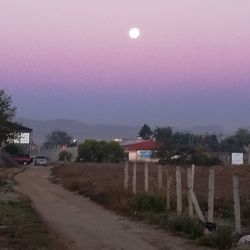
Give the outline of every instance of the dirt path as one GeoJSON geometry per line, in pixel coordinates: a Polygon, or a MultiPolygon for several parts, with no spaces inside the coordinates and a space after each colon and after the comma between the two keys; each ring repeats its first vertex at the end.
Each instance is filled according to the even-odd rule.
{"type": "Polygon", "coordinates": [[[69,249],[94,250],[185,250],[193,249],[191,250],[206,249],[192,245],[189,241],[175,237],[169,235],[144,224],[132,222],[125,219],[106,210],[85,198],[71,193],[59,185],[51,183],[48,179],[51,171],[47,168],[39,168],[31,168],[16,176],[17,185],[16,190],[30,197],[33,202],[35,208],[52,229],[56,232],[65,243],[69,249]]]}

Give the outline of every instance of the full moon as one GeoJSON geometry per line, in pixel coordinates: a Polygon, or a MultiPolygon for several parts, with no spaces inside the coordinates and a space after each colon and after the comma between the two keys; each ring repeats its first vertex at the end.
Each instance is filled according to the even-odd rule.
{"type": "Polygon", "coordinates": [[[140,35],[140,30],[137,28],[131,28],[129,31],[129,37],[132,39],[137,39],[140,35]]]}

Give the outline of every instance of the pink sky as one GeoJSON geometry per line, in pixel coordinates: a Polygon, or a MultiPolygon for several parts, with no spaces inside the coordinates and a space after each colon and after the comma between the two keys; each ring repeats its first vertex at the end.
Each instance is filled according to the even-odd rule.
{"type": "MultiPolygon", "coordinates": [[[[68,117],[76,119],[77,113],[71,112],[79,105],[90,107],[95,97],[106,113],[101,118],[104,122],[131,123],[141,123],[148,119],[149,112],[151,123],[179,122],[185,123],[182,107],[186,108],[191,99],[198,99],[190,104],[189,117],[196,117],[195,123],[199,122],[197,115],[203,109],[213,114],[218,97],[223,101],[221,109],[204,122],[209,123],[220,123],[235,122],[236,118],[243,124],[250,122],[243,117],[246,104],[250,106],[249,102],[245,103],[245,98],[250,99],[250,0],[172,0],[128,0],[124,1],[112,0],[101,1],[93,0],[86,1],[82,0],[0,0],[0,85],[12,94],[19,111],[18,115],[44,119],[64,115],[62,105],[57,104],[54,110],[48,109],[55,99],[62,103],[66,95],[71,100],[79,100],[75,107],[73,103],[68,111],[68,117]],[[132,99],[133,105],[140,101],[140,105],[129,118],[124,119],[119,113],[125,113],[132,110],[118,101],[132,99]],[[141,29],[141,37],[135,41],[128,38],[128,29],[135,26],[141,29]],[[158,110],[161,105],[177,107],[167,111],[165,120],[158,110]],[[43,97],[40,101],[30,92],[40,90],[43,97]],[[235,114],[230,116],[229,107],[236,107],[235,114]],[[45,111],[37,110],[42,105],[48,107],[45,111]],[[88,99],[79,101],[81,95],[88,99]],[[204,104],[198,104],[199,99],[204,100],[204,104]],[[175,100],[182,100],[177,105],[175,100]],[[117,120],[112,118],[117,115],[117,120]]],[[[98,110],[96,106],[86,118],[91,122],[102,122],[98,110]]],[[[89,109],[81,111],[88,114],[89,109]]],[[[185,120],[189,125],[192,120],[185,120]]]]}

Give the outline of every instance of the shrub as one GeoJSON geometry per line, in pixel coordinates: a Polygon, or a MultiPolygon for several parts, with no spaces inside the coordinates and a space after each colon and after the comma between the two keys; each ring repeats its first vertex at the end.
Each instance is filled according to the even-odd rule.
{"type": "Polygon", "coordinates": [[[84,143],[79,145],[78,148],[78,157],[80,161],[87,162],[107,162],[118,163],[123,160],[124,154],[122,147],[117,143],[115,142],[98,141],[94,140],[86,140],[84,143]]]}
{"type": "Polygon", "coordinates": [[[205,153],[197,152],[195,152],[195,153],[191,155],[190,163],[197,165],[206,166],[212,166],[219,165],[223,165],[223,163],[218,157],[214,156],[210,156],[205,153]]]}
{"type": "Polygon", "coordinates": [[[93,193],[89,195],[90,199],[98,203],[99,204],[114,210],[121,212],[127,212],[126,205],[129,199],[130,194],[127,192],[123,190],[116,190],[111,188],[107,191],[101,191],[91,192],[93,193]]]}
{"type": "Polygon", "coordinates": [[[61,151],[59,154],[59,161],[66,161],[64,160],[68,161],[72,161],[71,160],[73,156],[74,155],[70,152],[66,151],[61,151]]]}
{"type": "Polygon", "coordinates": [[[232,246],[233,242],[232,231],[231,227],[225,226],[219,226],[215,232],[215,233],[202,237],[199,241],[200,244],[204,246],[207,246],[220,249],[230,249],[232,246]]]}
{"type": "Polygon", "coordinates": [[[162,228],[165,229],[167,229],[169,224],[169,217],[167,213],[166,212],[164,213],[159,213],[155,214],[155,213],[150,212],[148,213],[147,213],[143,216],[146,221],[151,224],[158,225],[162,228]]]}
{"type": "Polygon", "coordinates": [[[248,199],[242,199],[241,202],[241,206],[242,220],[242,224],[247,227],[249,228],[250,226],[250,200],[248,199]]]}
{"type": "Polygon", "coordinates": [[[173,219],[170,223],[170,229],[174,230],[175,231],[181,231],[185,233],[191,237],[189,238],[195,239],[201,237],[203,234],[204,226],[196,219],[191,218],[185,215],[181,215],[173,219]]]}
{"type": "Polygon", "coordinates": [[[146,212],[159,213],[163,212],[165,209],[165,201],[163,201],[161,197],[157,195],[145,194],[141,194],[131,198],[131,199],[128,203],[129,209],[134,213],[142,213],[146,212]]]}

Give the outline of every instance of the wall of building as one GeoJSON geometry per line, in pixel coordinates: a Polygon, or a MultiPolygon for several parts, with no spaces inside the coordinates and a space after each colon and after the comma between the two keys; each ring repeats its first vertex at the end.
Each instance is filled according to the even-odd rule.
{"type": "Polygon", "coordinates": [[[129,156],[129,161],[133,161],[131,162],[137,161],[137,152],[135,151],[130,151],[128,152],[129,156]]]}
{"type": "Polygon", "coordinates": [[[49,158],[49,162],[53,163],[54,162],[58,161],[60,152],[64,150],[64,151],[71,152],[73,156],[72,159],[72,161],[76,161],[76,159],[78,155],[77,150],[79,148],[75,147],[70,147],[65,149],[56,147],[52,148],[41,148],[38,153],[38,155],[40,155],[45,156],[49,158]]]}
{"type": "Polygon", "coordinates": [[[137,161],[144,162],[155,162],[159,161],[157,159],[147,158],[142,159],[139,157],[139,153],[141,152],[137,151],[128,151],[129,161],[133,162],[137,161]]]}

